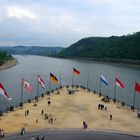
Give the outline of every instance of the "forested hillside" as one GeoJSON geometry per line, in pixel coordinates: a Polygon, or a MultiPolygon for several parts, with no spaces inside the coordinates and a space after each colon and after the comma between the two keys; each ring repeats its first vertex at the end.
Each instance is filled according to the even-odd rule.
{"type": "Polygon", "coordinates": [[[0,64],[1,66],[4,62],[5,64],[5,61],[13,59],[13,57],[11,55],[4,51],[0,50],[0,64]]]}
{"type": "Polygon", "coordinates": [[[73,44],[69,47],[65,49],[64,49],[59,53],[58,53],[57,57],[74,58],[86,58],[105,59],[120,59],[118,60],[125,59],[140,60],[140,32],[138,32],[131,35],[123,36],[117,37],[119,36],[103,37],[91,37],[82,39],[77,42],[73,44]]]}

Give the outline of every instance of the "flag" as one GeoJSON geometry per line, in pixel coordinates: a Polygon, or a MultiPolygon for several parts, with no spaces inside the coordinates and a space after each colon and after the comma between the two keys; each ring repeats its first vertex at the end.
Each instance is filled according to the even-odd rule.
{"type": "Polygon", "coordinates": [[[124,88],[124,86],[122,82],[117,78],[116,79],[116,85],[121,88],[124,88]]]}
{"type": "Polygon", "coordinates": [[[50,79],[53,83],[58,84],[58,80],[55,75],[54,76],[51,72],[50,74],[50,79]]]}
{"type": "Polygon", "coordinates": [[[106,79],[103,75],[100,75],[100,81],[102,82],[108,86],[108,83],[106,79]]]}
{"type": "Polygon", "coordinates": [[[39,74],[38,76],[38,82],[42,87],[43,88],[45,89],[45,82],[40,76],[39,74]]]}
{"type": "Polygon", "coordinates": [[[6,99],[11,100],[13,98],[10,98],[6,91],[1,83],[0,84],[0,95],[4,96],[6,99]]]}
{"type": "Polygon", "coordinates": [[[32,91],[32,85],[23,79],[22,81],[22,85],[23,87],[26,91],[31,93],[32,91]]]}
{"type": "Polygon", "coordinates": [[[135,91],[140,92],[140,84],[136,82],[135,87],[135,91]]]}
{"type": "Polygon", "coordinates": [[[78,69],[73,68],[73,74],[79,76],[80,76],[80,71],[76,70],[78,69]]]}

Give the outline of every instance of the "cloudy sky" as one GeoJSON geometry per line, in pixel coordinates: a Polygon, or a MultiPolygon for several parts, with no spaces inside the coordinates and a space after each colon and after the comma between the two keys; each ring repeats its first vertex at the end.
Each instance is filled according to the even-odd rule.
{"type": "Polygon", "coordinates": [[[82,38],[92,36],[103,36],[120,35],[124,35],[135,32],[140,31],[140,0],[0,0],[0,46],[11,45],[29,45],[52,46],[59,46],[68,47],[68,46],[82,38]]]}

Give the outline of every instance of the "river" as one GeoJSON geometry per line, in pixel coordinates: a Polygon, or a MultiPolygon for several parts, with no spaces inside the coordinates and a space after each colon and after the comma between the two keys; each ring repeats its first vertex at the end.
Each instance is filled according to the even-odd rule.
{"type": "MultiPolygon", "coordinates": [[[[49,90],[49,76],[50,72],[54,74],[59,80],[60,78],[60,72],[61,74],[61,84],[64,85],[71,85],[72,83],[72,73],[73,67],[77,68],[80,72],[80,77],[78,77],[74,76],[74,84],[83,85],[83,86],[87,86],[87,78],[88,80],[88,87],[92,90],[99,92],[100,78],[100,74],[104,75],[107,80],[109,84],[108,86],[102,83],[101,86],[101,90],[103,95],[107,95],[112,98],[114,97],[115,81],[116,77],[124,84],[125,88],[121,90],[118,86],[116,89],[117,100],[124,102],[128,105],[132,105],[133,101],[135,82],[136,81],[140,83],[140,68],[134,68],[123,66],[113,65],[108,63],[104,63],[84,60],[61,59],[39,56],[28,56],[14,55],[14,57],[18,59],[18,64],[15,66],[9,69],[3,70],[0,71],[0,81],[4,86],[8,94],[12,97],[12,101],[9,101],[2,96],[0,96],[0,110],[4,110],[8,107],[12,105],[17,105],[20,103],[21,91],[21,81],[22,77],[32,84],[33,86],[33,91],[32,93],[28,93],[25,91],[23,91],[23,100],[26,101],[27,99],[31,99],[35,97],[37,94],[37,74],[40,74],[43,79],[46,80],[46,88],[45,90],[40,87],[39,88],[39,93],[40,95],[46,91],[49,90]],[[88,75],[89,72],[89,77],[88,75]]],[[[140,94],[136,93],[136,108],[140,108],[140,94]]],[[[59,85],[53,85],[55,84],[51,83],[51,88],[55,88],[59,85]]]]}

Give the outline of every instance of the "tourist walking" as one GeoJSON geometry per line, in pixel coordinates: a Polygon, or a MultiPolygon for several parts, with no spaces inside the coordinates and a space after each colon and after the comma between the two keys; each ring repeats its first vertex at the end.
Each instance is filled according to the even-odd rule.
{"type": "Polygon", "coordinates": [[[32,135],[31,140],[35,140],[34,135],[33,137],[32,135]]]}
{"type": "Polygon", "coordinates": [[[4,137],[5,135],[3,128],[2,131],[0,128],[0,137],[4,137]]]}
{"type": "Polygon", "coordinates": [[[110,115],[110,120],[112,120],[112,115],[110,115]]]}
{"type": "Polygon", "coordinates": [[[25,133],[25,128],[23,128],[25,127],[21,128],[21,135],[24,135],[25,133]]]}
{"type": "Polygon", "coordinates": [[[41,113],[42,116],[44,114],[44,110],[42,110],[41,113]]]}
{"type": "Polygon", "coordinates": [[[87,129],[87,124],[84,120],[83,123],[83,129],[87,129]]]}
{"type": "Polygon", "coordinates": [[[29,110],[27,110],[27,117],[29,114],[29,110]]]}

